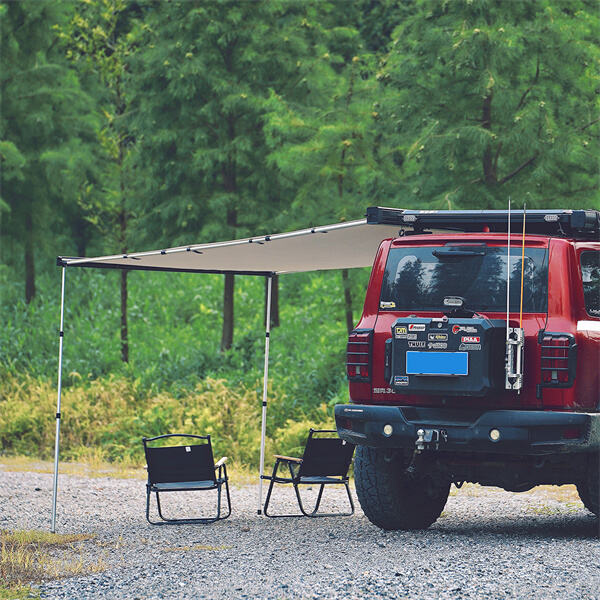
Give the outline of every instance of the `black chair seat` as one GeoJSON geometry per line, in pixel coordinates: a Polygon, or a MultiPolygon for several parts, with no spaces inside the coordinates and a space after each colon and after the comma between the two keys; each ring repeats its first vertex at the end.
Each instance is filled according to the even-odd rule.
{"type": "Polygon", "coordinates": [[[322,476],[324,477],[314,476],[310,476],[306,477],[300,477],[297,483],[308,484],[329,484],[327,483],[336,484],[343,483],[344,479],[341,477],[330,477],[322,476]]]}
{"type": "Polygon", "coordinates": [[[348,472],[355,446],[336,437],[314,437],[314,434],[333,434],[336,430],[315,430],[311,429],[307,440],[302,459],[275,454],[276,462],[271,476],[262,476],[270,482],[264,506],[264,514],[269,517],[288,517],[307,516],[311,517],[332,516],[351,516],[354,512],[354,505],[348,484],[348,472]],[[268,508],[273,488],[275,483],[284,484],[289,483],[293,485],[301,514],[268,514],[268,508]],[[350,512],[342,513],[318,513],[324,487],[328,484],[340,484],[345,486],[350,506],[350,512]],[[313,510],[309,512],[304,508],[298,487],[303,484],[320,486],[316,502],[313,510]],[[278,475],[278,468],[285,463],[289,470],[289,477],[278,475]]]}
{"type": "Polygon", "coordinates": [[[231,514],[231,506],[226,465],[226,458],[222,458],[216,465],[214,461],[210,437],[187,434],[168,434],[149,438],[143,438],[148,472],[146,512],[146,518],[152,525],[161,525],[165,523],[209,523],[226,518],[231,514]],[[163,517],[159,494],[166,492],[201,491],[217,490],[217,510],[215,516],[181,519],[163,517]],[[154,446],[152,442],[173,437],[189,439],[189,445],[179,446],[154,446]],[[150,518],[150,496],[153,491],[156,495],[157,512],[162,522],[153,522],[150,518]],[[224,484],[227,498],[227,514],[221,515],[221,497],[224,484]],[[199,439],[202,443],[198,444],[199,439]]]}
{"type": "Polygon", "coordinates": [[[182,491],[199,490],[216,489],[217,485],[214,481],[206,481],[175,482],[163,483],[158,483],[152,484],[152,491],[182,491]]]}

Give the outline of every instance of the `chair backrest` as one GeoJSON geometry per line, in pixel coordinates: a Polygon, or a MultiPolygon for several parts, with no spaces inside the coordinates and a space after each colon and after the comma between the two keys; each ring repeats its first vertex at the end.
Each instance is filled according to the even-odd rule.
{"type": "Polygon", "coordinates": [[[352,458],[355,446],[348,442],[337,437],[314,437],[314,433],[338,433],[334,430],[315,430],[311,429],[306,444],[301,465],[298,472],[298,476],[312,477],[319,476],[335,476],[346,477],[352,458]]]}
{"type": "Polygon", "coordinates": [[[150,484],[159,483],[169,483],[195,481],[216,481],[213,455],[210,436],[199,436],[183,434],[170,434],[151,438],[143,438],[145,452],[148,469],[148,480],[150,484]],[[206,443],[180,446],[149,446],[148,442],[172,437],[191,438],[195,440],[205,440],[206,443]]]}

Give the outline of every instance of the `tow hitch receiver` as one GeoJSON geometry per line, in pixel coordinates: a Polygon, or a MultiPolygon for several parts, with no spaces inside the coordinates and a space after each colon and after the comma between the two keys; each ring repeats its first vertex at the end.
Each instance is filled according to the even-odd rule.
{"type": "Polygon", "coordinates": [[[442,429],[423,429],[421,428],[417,430],[417,438],[415,442],[415,449],[417,453],[419,453],[426,449],[438,450],[441,444],[446,443],[448,438],[446,430],[442,429]]]}

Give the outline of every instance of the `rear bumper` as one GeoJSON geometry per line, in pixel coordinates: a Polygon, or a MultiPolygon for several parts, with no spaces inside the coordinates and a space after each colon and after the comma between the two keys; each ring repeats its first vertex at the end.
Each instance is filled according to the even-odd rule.
{"type": "Polygon", "coordinates": [[[541,411],[500,410],[486,411],[466,409],[432,408],[400,406],[378,406],[350,404],[335,406],[336,426],[340,437],[355,444],[374,447],[415,449],[418,429],[442,431],[444,439],[436,447],[428,444],[427,449],[457,452],[476,452],[521,455],[541,455],[600,451],[600,414],[541,411]],[[491,429],[497,429],[500,433],[499,439],[493,442],[490,436],[491,429]],[[392,425],[391,435],[384,435],[384,425],[392,425]]]}

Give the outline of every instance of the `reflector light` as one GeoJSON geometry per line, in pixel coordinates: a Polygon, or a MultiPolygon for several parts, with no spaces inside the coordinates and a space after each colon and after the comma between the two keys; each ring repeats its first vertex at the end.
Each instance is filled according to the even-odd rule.
{"type": "Polygon", "coordinates": [[[563,429],[562,436],[563,439],[577,439],[581,437],[581,431],[579,427],[567,427],[563,429]]]}

